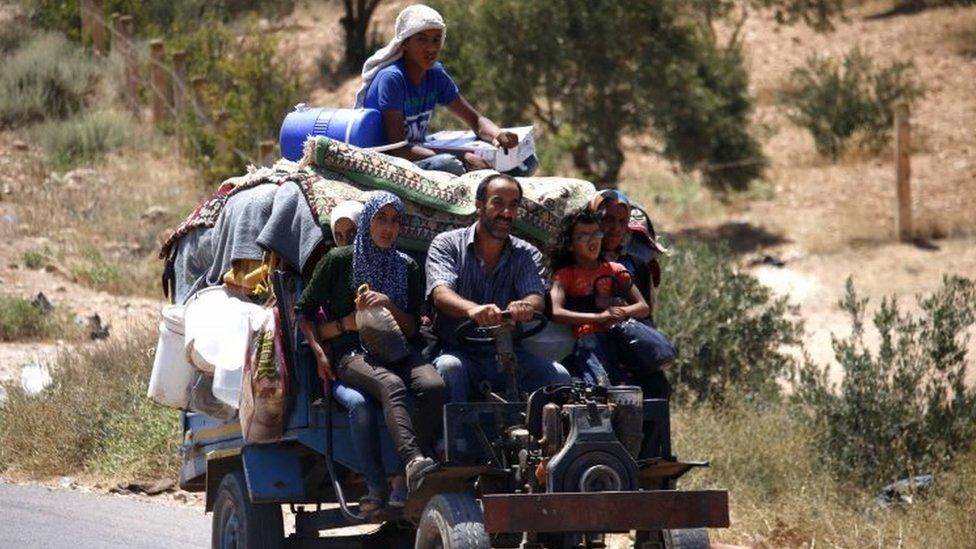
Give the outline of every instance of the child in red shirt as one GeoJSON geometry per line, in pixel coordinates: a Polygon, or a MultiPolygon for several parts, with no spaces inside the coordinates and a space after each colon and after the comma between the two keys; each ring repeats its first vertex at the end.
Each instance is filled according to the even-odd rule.
{"type": "Polygon", "coordinates": [[[568,214],[563,220],[556,248],[551,255],[551,269],[554,274],[551,295],[553,321],[573,326],[577,339],[571,372],[588,384],[607,386],[621,382],[625,372],[616,367],[607,333],[609,327],[628,318],[643,319],[649,315],[650,310],[637,288],[632,283],[629,273],[622,264],[600,260],[602,233],[597,215],[585,207],[579,211],[568,214]]]}

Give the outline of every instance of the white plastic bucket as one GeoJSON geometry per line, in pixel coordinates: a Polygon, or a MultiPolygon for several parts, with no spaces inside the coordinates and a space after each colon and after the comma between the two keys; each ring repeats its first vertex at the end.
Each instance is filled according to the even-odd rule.
{"type": "Polygon", "coordinates": [[[156,402],[162,405],[179,409],[186,409],[189,401],[189,393],[198,373],[187,360],[184,341],[184,307],[179,305],[169,305],[162,309],[162,320],[159,325],[160,332],[147,395],[156,402]]]}

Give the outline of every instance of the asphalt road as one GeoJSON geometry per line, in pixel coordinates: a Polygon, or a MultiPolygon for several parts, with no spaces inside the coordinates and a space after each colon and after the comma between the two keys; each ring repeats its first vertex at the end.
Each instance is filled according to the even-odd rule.
{"type": "Polygon", "coordinates": [[[197,508],[166,506],[131,498],[66,490],[50,490],[44,487],[0,484],[0,549],[41,548],[59,549],[150,548],[204,548],[210,545],[210,517],[197,508]]]}

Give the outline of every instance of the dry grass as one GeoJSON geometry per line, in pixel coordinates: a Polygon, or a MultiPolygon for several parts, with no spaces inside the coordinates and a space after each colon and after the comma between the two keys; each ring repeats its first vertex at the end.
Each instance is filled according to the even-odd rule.
{"type": "Polygon", "coordinates": [[[71,312],[63,309],[56,309],[52,311],[43,311],[29,300],[0,293],[0,342],[29,341],[35,341],[54,338],[76,340],[82,336],[82,330],[73,322],[71,312]]]}
{"type": "Polygon", "coordinates": [[[760,137],[771,164],[766,174],[766,192],[750,201],[734,197],[725,202],[691,188],[686,203],[654,203],[655,179],[672,179],[670,165],[655,158],[646,138],[626,141],[627,159],[621,174],[623,188],[640,196],[662,228],[674,231],[718,224],[733,219],[751,223],[772,233],[782,234],[804,252],[821,253],[851,246],[873,245],[894,240],[894,169],[890,147],[875,153],[854,150],[835,164],[817,157],[811,136],[788,121],[776,98],[788,81],[790,71],[810,55],[838,56],[857,45],[884,64],[897,59],[914,61],[927,92],[912,114],[912,184],[914,221],[919,236],[937,238],[976,234],[976,191],[971,183],[976,173],[976,104],[972,99],[972,82],[976,81],[976,7],[934,9],[911,15],[872,21],[863,20],[864,15],[881,11],[878,5],[852,7],[850,21],[840,23],[836,32],[821,36],[802,26],[779,28],[771,21],[755,13],[744,27],[745,51],[756,108],[752,121],[755,134],[760,137]]]}
{"type": "Polygon", "coordinates": [[[121,340],[112,340],[75,349],[60,355],[51,370],[53,384],[37,396],[29,396],[13,385],[7,387],[8,400],[0,412],[0,474],[44,478],[69,474],[89,473],[113,480],[130,480],[134,478],[173,478],[178,465],[179,425],[177,412],[154,405],[147,401],[145,394],[152,363],[155,332],[144,328],[121,340]]]}
{"type": "Polygon", "coordinates": [[[976,496],[970,491],[976,476],[976,451],[960,456],[951,471],[936,475],[937,485],[930,493],[917,496],[915,505],[902,509],[882,510],[873,505],[874,494],[833,479],[817,461],[810,445],[811,433],[784,410],[757,411],[745,410],[722,412],[701,408],[677,410],[673,417],[674,446],[677,454],[684,459],[708,459],[712,467],[689,474],[682,487],[709,487],[729,489],[732,520],[731,529],[712,531],[713,537],[722,541],[765,547],[946,547],[969,547],[976,534],[976,524],[970,519],[976,511],[976,496]]]}
{"type": "Polygon", "coordinates": [[[17,224],[0,228],[6,238],[43,237],[49,239],[53,258],[81,284],[113,293],[157,296],[161,264],[156,257],[160,237],[164,231],[176,225],[196,204],[207,189],[196,180],[197,174],[175,159],[176,152],[170,142],[133,125],[125,147],[85,168],[62,172],[49,172],[42,157],[31,153],[16,154],[11,163],[20,176],[13,179],[11,192],[17,224]]]}

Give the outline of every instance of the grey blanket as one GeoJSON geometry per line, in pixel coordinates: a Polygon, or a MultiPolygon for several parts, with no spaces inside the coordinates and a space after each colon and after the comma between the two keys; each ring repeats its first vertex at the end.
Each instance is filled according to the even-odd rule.
{"type": "Polygon", "coordinates": [[[304,272],[307,263],[315,250],[324,240],[323,230],[316,221],[305,197],[298,185],[292,182],[287,182],[279,186],[274,196],[271,213],[256,239],[257,244],[275,253],[292,268],[300,273],[304,272]]]}
{"type": "Polygon", "coordinates": [[[230,270],[234,260],[262,260],[265,252],[257,243],[257,238],[271,214],[275,193],[278,188],[276,184],[262,184],[255,187],[238,192],[228,199],[211,234],[212,260],[208,270],[188,290],[184,299],[203,288],[223,284],[223,274],[230,270]]]}
{"type": "Polygon", "coordinates": [[[213,228],[200,226],[193,229],[178,241],[173,267],[174,279],[174,303],[183,304],[192,292],[196,291],[198,281],[204,279],[213,262],[213,249],[212,240],[213,228]]]}

